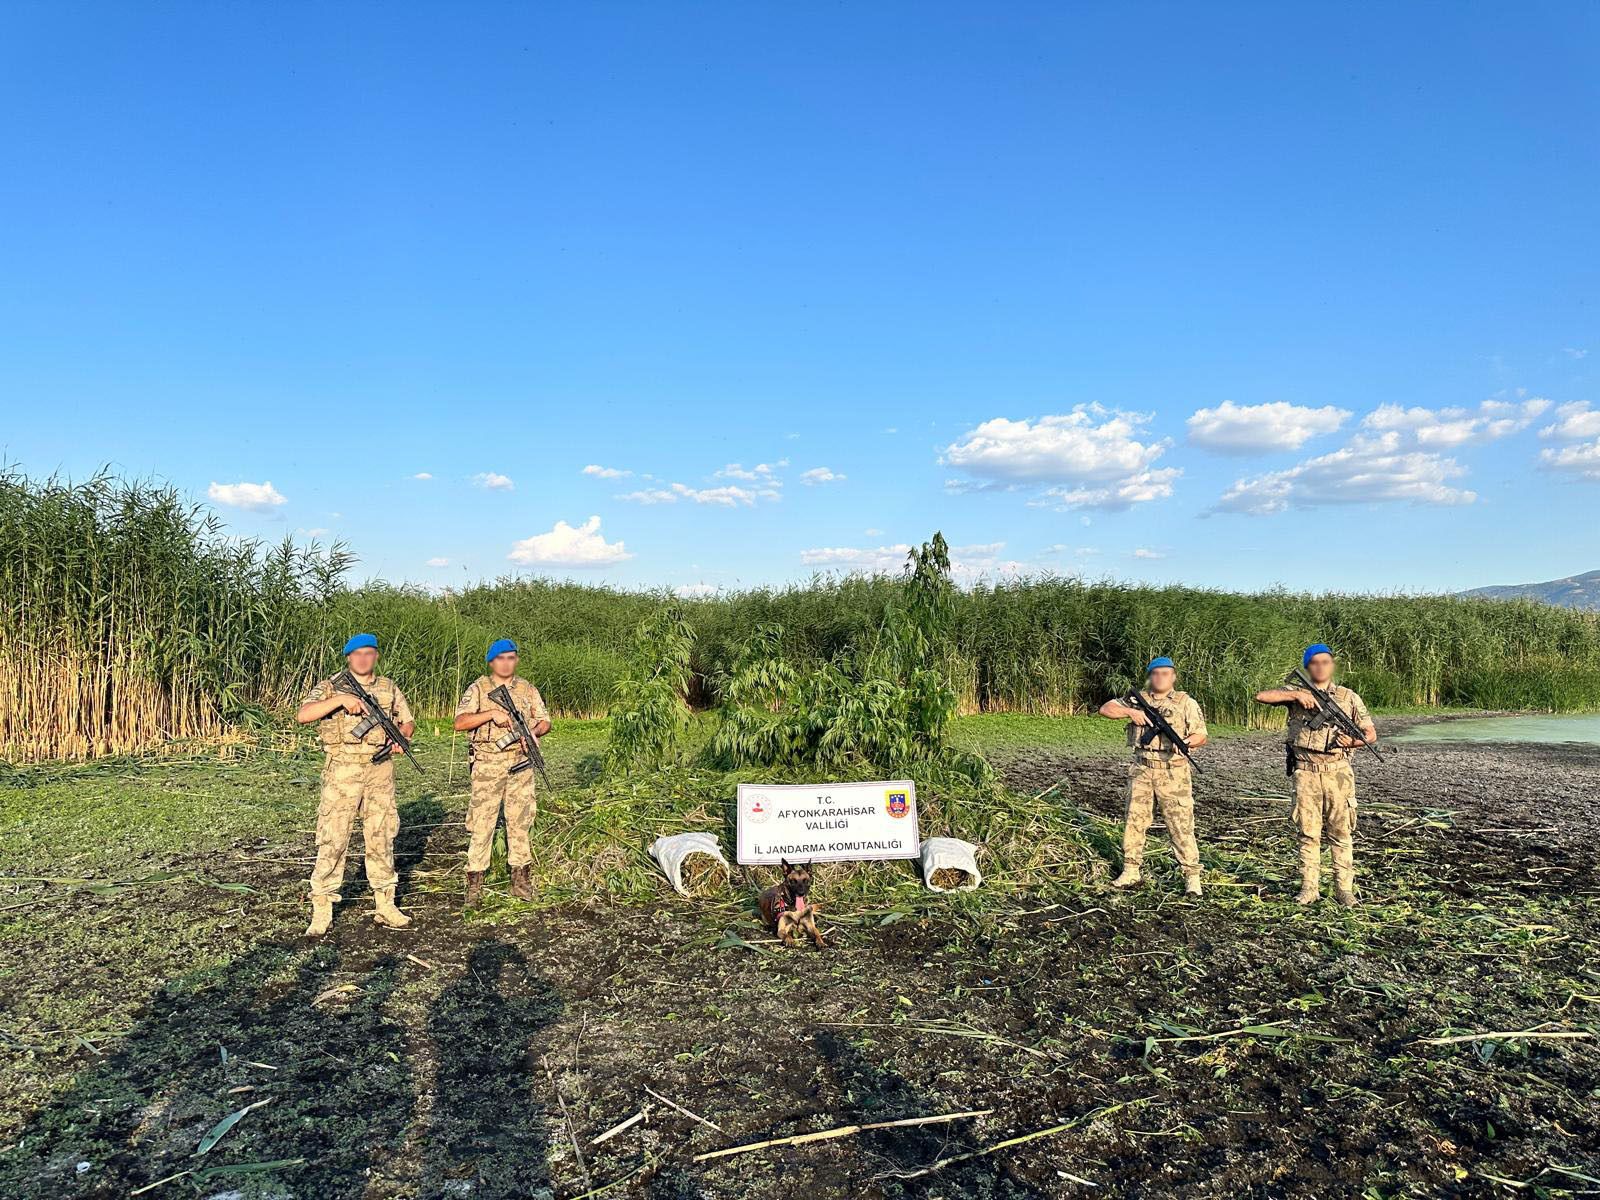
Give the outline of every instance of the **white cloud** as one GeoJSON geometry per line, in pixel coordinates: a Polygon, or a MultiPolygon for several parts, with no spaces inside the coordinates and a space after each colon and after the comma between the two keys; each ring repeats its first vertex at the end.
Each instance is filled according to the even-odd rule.
{"type": "Polygon", "coordinates": [[[1144,560],[1160,560],[1166,558],[1166,553],[1164,552],[1145,547],[1139,547],[1134,549],[1131,553],[1133,558],[1144,560]]]}
{"type": "Polygon", "coordinates": [[[332,533],[328,528],[315,527],[313,528],[302,528],[296,530],[296,535],[310,539],[320,539],[329,537],[332,533]]]}
{"type": "Polygon", "coordinates": [[[1309,459],[1289,469],[1237,480],[1209,511],[1265,515],[1290,509],[1350,504],[1397,502],[1432,505],[1460,505],[1475,502],[1477,493],[1454,483],[1467,474],[1467,467],[1443,451],[1496,440],[1524,430],[1551,406],[1548,400],[1517,395],[1515,399],[1489,398],[1474,408],[1452,407],[1436,409],[1382,405],[1362,419],[1363,430],[1337,451],[1309,459]]]}
{"type": "Polygon", "coordinates": [[[447,557],[433,557],[426,560],[425,565],[432,568],[441,568],[449,565],[450,561],[447,557]]]}
{"type": "MultiPolygon", "coordinates": [[[[739,463],[728,463],[710,477],[715,480],[735,481],[703,487],[663,480],[650,473],[640,473],[639,480],[652,486],[617,495],[615,499],[625,502],[648,505],[671,504],[682,502],[732,508],[754,506],[763,501],[781,501],[783,481],[778,472],[789,465],[789,459],[783,458],[771,463],[760,463],[748,468],[739,463]]],[[[629,477],[633,472],[592,465],[583,469],[584,474],[602,478],[629,477]]],[[[826,482],[812,477],[816,472],[807,472],[806,483],[826,482]]],[[[829,476],[842,480],[843,476],[829,476]]]]}
{"type": "Polygon", "coordinates": [[[1588,402],[1581,401],[1563,404],[1555,410],[1555,422],[1541,429],[1538,434],[1545,439],[1564,441],[1576,441],[1600,437],[1600,409],[1594,409],[1588,402]]]}
{"type": "MultiPolygon", "coordinates": [[[[1171,497],[1174,481],[1182,475],[1178,468],[1161,468],[1136,474],[1109,486],[1046,489],[1040,499],[1028,502],[1034,507],[1052,507],[1059,511],[1083,508],[1092,508],[1110,511],[1123,511],[1135,504],[1171,497]]],[[[1085,518],[1084,525],[1091,523],[1085,518]]]]}
{"type": "Polygon", "coordinates": [[[1449,407],[1433,410],[1420,407],[1405,408],[1392,404],[1382,405],[1363,419],[1363,427],[1381,432],[1397,432],[1413,440],[1422,449],[1449,449],[1466,444],[1491,441],[1523,430],[1550,407],[1550,401],[1540,398],[1514,400],[1488,399],[1475,409],[1449,407]]]}
{"type": "MultiPolygon", "coordinates": [[[[851,572],[897,574],[902,571],[912,547],[907,543],[872,547],[824,547],[802,550],[800,557],[803,564],[816,567],[831,568],[851,572]]],[[[1028,564],[1012,559],[1003,558],[1004,541],[951,547],[951,575],[957,582],[971,583],[985,577],[1006,577],[1025,573],[1031,569],[1028,564]]]]}
{"type": "Polygon", "coordinates": [[[675,595],[684,599],[709,598],[716,595],[719,591],[718,585],[701,582],[697,583],[680,585],[673,589],[675,595]]]}
{"type": "Polygon", "coordinates": [[[883,530],[876,528],[868,528],[863,531],[864,535],[870,538],[882,537],[883,530]]]}
{"type": "Polygon", "coordinates": [[[416,472],[411,478],[418,481],[430,481],[433,479],[433,475],[428,472],[416,472]]]}
{"type": "Polygon", "coordinates": [[[1170,446],[1169,440],[1140,441],[1138,430],[1150,420],[1147,415],[1110,411],[1098,405],[1078,405],[1070,413],[1044,416],[1035,420],[995,418],[982,423],[945,448],[940,464],[959,468],[982,482],[949,481],[946,486],[958,491],[1016,487],[1040,483],[1056,485],[1046,492],[1064,507],[1124,508],[1131,504],[1170,495],[1172,481],[1182,473],[1176,468],[1153,469],[1153,464],[1170,446]]]}
{"type": "Polygon", "coordinates": [[[1296,450],[1313,437],[1337,431],[1352,414],[1347,410],[1331,406],[1309,408],[1280,401],[1255,405],[1239,405],[1226,401],[1214,408],[1201,408],[1187,420],[1188,442],[1219,453],[1232,454],[1296,450]]]}
{"type": "Polygon", "coordinates": [[[652,488],[619,495],[617,500],[648,505],[676,503],[682,501],[726,507],[753,506],[761,499],[777,499],[779,494],[768,489],[751,489],[729,484],[711,488],[693,488],[680,483],[673,483],[664,488],[652,488]]]}
{"type": "Polygon", "coordinates": [[[1545,469],[1574,475],[1587,481],[1600,482],[1600,439],[1556,448],[1547,448],[1541,451],[1540,458],[1541,464],[1545,469]]]}
{"type": "Polygon", "coordinates": [[[483,472],[473,476],[472,481],[478,486],[488,490],[494,490],[507,491],[514,490],[514,481],[507,476],[494,472],[483,472]]]}
{"type": "Polygon", "coordinates": [[[1097,406],[1079,405],[1067,414],[1043,416],[1034,421],[995,418],[985,421],[946,448],[941,463],[964,470],[975,476],[1005,484],[1038,482],[1055,483],[1107,482],[1145,470],[1167,449],[1167,442],[1142,443],[1134,436],[1139,427],[1149,421],[1147,416],[1108,411],[1097,406]]]}
{"type": "Polygon", "coordinates": [[[951,547],[951,575],[957,583],[971,584],[979,581],[1013,577],[1029,573],[1034,568],[1018,559],[1001,557],[1006,543],[1002,542],[951,547]]]}
{"type": "Polygon", "coordinates": [[[825,547],[802,550],[800,557],[802,563],[810,566],[842,568],[846,570],[870,572],[896,572],[903,567],[911,547],[904,543],[874,548],[825,547]]]}
{"type": "Polygon", "coordinates": [[[1564,348],[1564,353],[1576,360],[1581,360],[1587,357],[1589,353],[1588,349],[1570,347],[1564,348]]]}
{"type": "Polygon", "coordinates": [[[782,486],[776,477],[777,471],[789,465],[789,460],[785,458],[772,463],[758,463],[754,467],[746,469],[739,463],[729,463],[714,474],[719,478],[729,478],[749,482],[755,482],[775,486],[782,486]]]}
{"type": "Polygon", "coordinates": [[[805,485],[810,486],[843,481],[848,477],[842,473],[837,473],[826,467],[816,467],[803,472],[800,478],[805,485]]]}
{"type": "Polygon", "coordinates": [[[1455,487],[1449,482],[1466,474],[1466,468],[1453,458],[1408,448],[1400,432],[1392,431],[1377,435],[1358,435],[1347,446],[1284,470],[1236,481],[1221,497],[1212,511],[1265,515],[1293,508],[1314,508],[1319,506],[1403,501],[1415,504],[1452,505],[1472,503],[1477,497],[1473,491],[1455,487]]]}
{"type": "Polygon", "coordinates": [[[208,496],[214,503],[256,512],[268,512],[286,503],[286,499],[269,481],[261,483],[242,482],[227,484],[212,481],[208,488],[208,496]]]}
{"type": "Polygon", "coordinates": [[[597,567],[615,564],[631,558],[622,541],[607,543],[600,533],[601,518],[596,514],[576,528],[559,519],[551,530],[516,542],[507,557],[518,564],[532,566],[597,567]]]}

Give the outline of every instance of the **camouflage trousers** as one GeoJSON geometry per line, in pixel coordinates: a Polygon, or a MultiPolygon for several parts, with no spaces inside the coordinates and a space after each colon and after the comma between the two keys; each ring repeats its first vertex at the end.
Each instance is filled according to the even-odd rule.
{"type": "Polygon", "coordinates": [[[1325,834],[1328,839],[1336,886],[1349,888],[1354,880],[1353,839],[1357,824],[1354,770],[1347,761],[1333,763],[1300,763],[1294,772],[1292,821],[1297,832],[1302,877],[1315,880],[1320,874],[1320,844],[1325,834]]]}
{"type": "Polygon", "coordinates": [[[502,809],[505,815],[508,864],[514,867],[528,865],[532,860],[529,835],[537,810],[534,773],[531,769],[513,775],[510,769],[525,759],[519,753],[479,753],[475,757],[471,772],[471,796],[466,817],[466,826],[470,834],[466,868],[470,872],[484,872],[490,864],[495,831],[502,809]]]}
{"type": "Polygon", "coordinates": [[[358,816],[362,823],[367,880],[374,893],[397,885],[393,846],[399,827],[392,762],[370,763],[371,748],[362,747],[357,756],[329,756],[323,770],[316,833],[317,855],[310,883],[311,895],[338,899],[345,871],[349,842],[358,816]]]}
{"type": "Polygon", "coordinates": [[[1135,763],[1129,765],[1129,792],[1123,839],[1124,867],[1135,871],[1140,868],[1155,807],[1158,801],[1176,859],[1185,877],[1201,875],[1201,866],[1195,832],[1191,769],[1186,761],[1171,764],[1135,763]]]}

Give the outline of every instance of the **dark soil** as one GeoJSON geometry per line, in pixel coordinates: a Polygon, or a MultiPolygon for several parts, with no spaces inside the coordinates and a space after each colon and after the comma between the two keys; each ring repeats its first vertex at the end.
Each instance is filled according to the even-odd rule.
{"type": "MultiPolygon", "coordinates": [[[[1357,855],[1364,907],[1298,909],[1285,788],[1274,744],[1256,737],[1209,746],[1197,789],[1208,896],[1183,902],[1157,827],[1145,886],[1132,895],[1050,888],[997,903],[823,916],[833,948],[780,953],[750,912],[708,922],[694,903],[664,894],[659,910],[577,905],[492,923],[460,921],[451,898],[409,878],[459,848],[454,827],[410,832],[405,860],[411,929],[386,932],[370,922],[364,890],[345,901],[331,936],[315,946],[300,938],[300,868],[259,862],[235,872],[271,897],[254,907],[212,887],[173,892],[162,984],[117,983],[134,1025],[110,1043],[13,1045],[0,1084],[0,1197],[120,1196],[184,1170],[150,1195],[575,1197],[595,1193],[656,1197],[1431,1196],[1490,1194],[1512,1180],[1519,1195],[1595,1193],[1600,1175],[1600,917],[1595,835],[1600,826],[1600,748],[1395,746],[1388,764],[1363,764],[1357,855]],[[707,1150],[846,1125],[972,1110],[990,1115],[694,1163],[707,1150]],[[1420,1045],[1440,1033],[1530,1030],[1592,1036],[1420,1045]],[[179,932],[198,914],[238,913],[230,932],[190,946],[179,932]],[[204,1157],[192,1152],[221,1116],[261,1100],[204,1157]],[[596,1146],[593,1140],[647,1106],[648,1118],[596,1146]],[[1059,1132],[1003,1149],[996,1144],[1059,1125],[1059,1132]]],[[[1109,860],[1121,812],[1122,764],[1111,757],[1050,755],[1010,763],[1008,782],[1034,792],[1067,777],[1059,794],[1109,860]]],[[[116,964],[89,962],[43,936],[1,1000],[18,1012],[50,990],[99,986],[116,964]]],[[[118,899],[77,895],[55,910],[55,922],[116,920],[118,899]]],[[[814,896],[828,913],[826,870],[814,896]]]]}

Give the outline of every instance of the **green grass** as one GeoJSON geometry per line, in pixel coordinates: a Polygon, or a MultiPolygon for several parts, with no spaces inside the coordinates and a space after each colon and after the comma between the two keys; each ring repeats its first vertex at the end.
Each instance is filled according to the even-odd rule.
{"type": "MultiPolygon", "coordinates": [[[[1126,725],[1122,722],[1108,720],[1097,715],[1049,717],[1010,713],[989,713],[957,718],[952,727],[951,740],[955,745],[980,753],[999,766],[1027,754],[1060,751],[1126,753],[1126,725]]],[[[1249,731],[1242,725],[1208,722],[1208,732],[1212,739],[1241,735],[1249,731]]]]}

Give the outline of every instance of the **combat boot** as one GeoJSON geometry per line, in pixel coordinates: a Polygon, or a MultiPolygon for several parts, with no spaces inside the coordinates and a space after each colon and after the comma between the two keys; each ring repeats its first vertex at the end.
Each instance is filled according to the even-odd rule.
{"type": "Polygon", "coordinates": [[[1184,890],[1187,895],[1198,897],[1203,894],[1202,882],[1198,875],[1185,876],[1184,890]]]}
{"type": "Polygon", "coordinates": [[[1301,905],[1309,905],[1317,902],[1321,899],[1319,876],[1314,873],[1304,873],[1302,881],[1302,885],[1295,902],[1301,905]]]}
{"type": "Polygon", "coordinates": [[[1130,888],[1139,884],[1142,878],[1141,872],[1138,868],[1125,866],[1121,873],[1110,883],[1112,887],[1121,889],[1130,888]]]}
{"type": "Polygon", "coordinates": [[[482,898],[485,873],[481,871],[468,871],[466,875],[466,889],[464,906],[470,908],[478,904],[482,898]]]}
{"type": "Polygon", "coordinates": [[[327,933],[330,929],[333,917],[333,901],[331,897],[319,896],[312,896],[312,903],[313,910],[312,919],[306,930],[306,935],[313,937],[321,936],[327,933]]]}
{"type": "Polygon", "coordinates": [[[514,898],[525,901],[533,901],[534,895],[531,880],[531,867],[527,865],[511,867],[511,893],[514,898]]]}
{"type": "Polygon", "coordinates": [[[1353,871],[1335,869],[1335,900],[1345,908],[1356,908],[1358,904],[1354,890],[1353,871]]]}
{"type": "Polygon", "coordinates": [[[392,887],[379,890],[374,893],[375,899],[374,919],[380,924],[393,928],[402,928],[410,924],[410,918],[394,905],[394,891],[392,887]]]}

